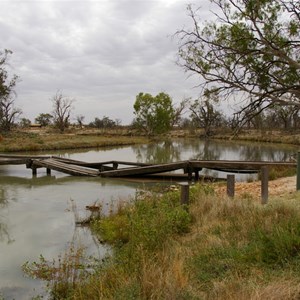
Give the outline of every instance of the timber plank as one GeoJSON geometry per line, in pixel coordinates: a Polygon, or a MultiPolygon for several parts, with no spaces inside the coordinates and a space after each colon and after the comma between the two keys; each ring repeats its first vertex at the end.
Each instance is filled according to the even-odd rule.
{"type": "Polygon", "coordinates": [[[140,175],[155,174],[160,173],[182,169],[186,168],[188,164],[188,161],[183,161],[179,162],[165,164],[162,164],[146,166],[138,167],[124,168],[111,171],[105,171],[100,173],[101,178],[102,177],[116,177],[131,176],[140,175]]]}
{"type": "Polygon", "coordinates": [[[109,164],[113,165],[118,164],[116,165],[141,166],[148,166],[153,164],[140,163],[123,161],[115,161],[95,162],[87,162],[70,159],[60,157],[56,156],[52,156],[52,158],[57,159],[55,160],[61,161],[67,164],[73,164],[88,167],[98,169],[111,170],[115,169],[113,167],[105,166],[109,164]]]}
{"type": "Polygon", "coordinates": [[[294,162],[280,162],[258,161],[235,161],[221,160],[207,161],[203,160],[199,161],[190,161],[191,166],[194,168],[222,169],[227,170],[259,170],[264,166],[268,166],[272,167],[279,166],[292,167],[296,167],[298,163],[294,162]]]}
{"type": "Polygon", "coordinates": [[[32,163],[32,168],[43,167],[54,170],[62,172],[68,174],[76,176],[98,176],[100,172],[92,169],[88,169],[80,166],[77,166],[60,162],[52,158],[49,159],[41,160],[33,160],[32,163]]]}

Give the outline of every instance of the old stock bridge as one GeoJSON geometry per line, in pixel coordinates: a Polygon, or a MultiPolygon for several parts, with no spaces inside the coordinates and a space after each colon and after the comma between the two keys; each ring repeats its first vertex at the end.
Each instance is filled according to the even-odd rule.
{"type": "Polygon", "coordinates": [[[75,176],[111,177],[135,177],[164,176],[173,177],[184,176],[190,180],[198,180],[200,171],[204,168],[232,173],[252,173],[257,172],[264,167],[275,167],[279,166],[290,167],[297,167],[296,162],[279,162],[253,161],[211,160],[191,160],[160,164],[149,164],[132,162],[118,161],[92,162],[87,162],[63,158],[56,156],[38,156],[4,155],[0,155],[0,165],[15,165],[22,164],[31,169],[34,177],[37,173],[37,169],[41,168],[45,168],[50,176],[52,170],[75,176]],[[169,173],[178,170],[183,170],[182,174],[176,173],[169,173]]]}

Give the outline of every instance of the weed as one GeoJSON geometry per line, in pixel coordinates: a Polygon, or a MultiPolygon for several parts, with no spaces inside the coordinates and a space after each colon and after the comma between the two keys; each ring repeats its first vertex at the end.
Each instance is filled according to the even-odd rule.
{"type": "Polygon", "coordinates": [[[23,264],[22,268],[25,273],[29,276],[33,278],[38,278],[43,280],[47,282],[47,285],[51,293],[52,299],[66,299],[71,296],[75,288],[78,283],[83,281],[87,278],[89,274],[86,261],[84,261],[84,253],[83,248],[75,248],[72,245],[68,250],[63,256],[59,256],[57,260],[47,261],[41,254],[38,262],[27,262],[23,264]]]}

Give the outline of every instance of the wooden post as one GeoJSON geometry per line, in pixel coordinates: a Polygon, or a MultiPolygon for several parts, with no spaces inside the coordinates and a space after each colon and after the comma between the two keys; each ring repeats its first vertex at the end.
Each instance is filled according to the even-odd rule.
{"type": "Polygon", "coordinates": [[[46,172],[49,177],[51,174],[51,169],[50,168],[46,168],[46,172]]]}
{"type": "Polygon", "coordinates": [[[114,162],[113,163],[113,169],[116,170],[118,169],[118,163],[114,162]]]}
{"type": "Polygon", "coordinates": [[[181,186],[181,205],[185,205],[186,210],[189,204],[189,183],[185,182],[187,183],[182,183],[178,184],[181,186]]]}
{"type": "Polygon", "coordinates": [[[191,167],[188,167],[188,180],[191,181],[192,181],[193,173],[193,171],[191,167]]]}
{"type": "Polygon", "coordinates": [[[195,181],[199,181],[199,169],[195,169],[195,181]]]}
{"type": "Polygon", "coordinates": [[[227,175],[227,195],[228,197],[232,197],[233,199],[235,192],[235,175],[227,175]]]}
{"type": "Polygon", "coordinates": [[[265,166],[261,168],[261,203],[263,204],[267,204],[268,200],[268,188],[269,172],[269,168],[266,166],[265,166]]]}
{"type": "Polygon", "coordinates": [[[296,189],[297,191],[300,190],[300,152],[298,152],[297,157],[297,182],[296,189]]]}
{"type": "Polygon", "coordinates": [[[32,174],[34,177],[37,176],[37,168],[32,168],[32,174]]]}

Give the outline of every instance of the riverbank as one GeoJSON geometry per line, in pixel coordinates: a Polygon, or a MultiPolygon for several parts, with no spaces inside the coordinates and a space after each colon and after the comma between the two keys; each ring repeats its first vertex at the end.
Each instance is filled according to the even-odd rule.
{"type": "Polygon", "coordinates": [[[74,254],[74,249],[65,255],[58,269],[52,262],[48,265],[43,261],[30,270],[34,275],[47,274],[53,294],[60,299],[217,299],[297,299],[300,294],[300,252],[300,215],[299,194],[295,192],[295,177],[276,179],[270,182],[271,193],[268,205],[261,205],[257,195],[261,189],[257,183],[238,183],[236,197],[232,199],[228,198],[219,185],[206,185],[198,184],[191,188],[191,203],[188,211],[181,207],[179,201],[179,192],[145,194],[129,204],[124,202],[119,208],[108,216],[103,216],[92,223],[92,230],[101,242],[109,243],[113,249],[113,255],[96,264],[93,272],[82,273],[82,265],[77,269],[81,249],[74,254]],[[71,273],[74,280],[70,287],[67,276],[71,273]]]}
{"type": "Polygon", "coordinates": [[[231,132],[224,132],[220,133],[216,132],[216,133],[213,137],[213,139],[229,140],[233,140],[253,142],[270,143],[300,145],[300,132],[293,132],[273,130],[242,130],[237,136],[233,136],[231,132]]]}
{"type": "MultiPolygon", "coordinates": [[[[139,134],[135,131],[128,128],[120,128],[111,130],[89,129],[73,129],[64,134],[60,134],[50,129],[38,128],[39,129],[17,130],[10,133],[4,136],[0,136],[0,152],[44,151],[53,150],[93,148],[109,146],[119,146],[146,143],[150,141],[179,138],[201,138],[203,134],[202,130],[183,130],[177,129],[164,136],[149,138],[139,134]]],[[[300,145],[300,134],[296,132],[295,133],[272,130],[267,131],[247,130],[242,130],[237,136],[233,136],[231,131],[215,131],[211,139],[224,140],[253,142],[281,144],[300,145]]]]}
{"type": "Polygon", "coordinates": [[[17,131],[5,136],[1,136],[0,141],[0,152],[15,152],[38,151],[60,150],[71,149],[97,148],[111,146],[120,146],[146,143],[148,141],[145,137],[126,135],[121,133],[117,134],[112,134],[108,132],[96,131],[85,132],[79,131],[72,133],[60,134],[43,131],[17,131]]]}

